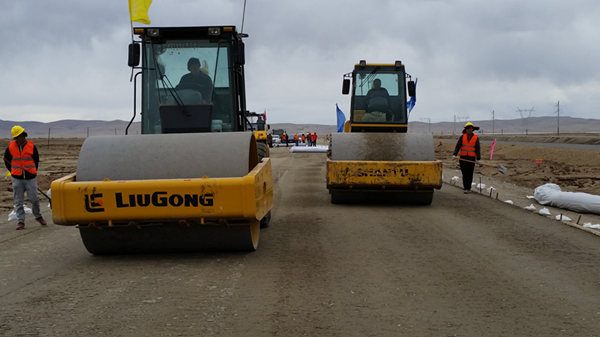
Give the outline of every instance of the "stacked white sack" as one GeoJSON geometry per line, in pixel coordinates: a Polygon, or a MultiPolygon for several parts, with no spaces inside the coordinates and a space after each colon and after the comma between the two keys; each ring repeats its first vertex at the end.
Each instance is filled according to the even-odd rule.
{"type": "Polygon", "coordinates": [[[328,146],[323,145],[320,145],[316,146],[300,146],[296,147],[296,146],[290,148],[289,152],[292,153],[303,153],[307,152],[312,153],[326,153],[328,149],[328,146]]]}
{"type": "Polygon", "coordinates": [[[534,191],[534,196],[537,202],[543,205],[548,205],[583,213],[591,213],[600,214],[600,196],[581,192],[563,192],[558,185],[549,183],[537,187],[534,191]]]}

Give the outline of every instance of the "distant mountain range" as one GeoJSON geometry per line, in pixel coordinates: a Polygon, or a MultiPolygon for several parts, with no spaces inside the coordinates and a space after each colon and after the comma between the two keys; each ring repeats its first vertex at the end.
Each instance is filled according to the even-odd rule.
{"type": "MultiPolygon", "coordinates": [[[[47,123],[28,121],[12,121],[0,120],[0,134],[0,138],[10,138],[10,130],[15,124],[24,127],[30,138],[84,138],[97,135],[123,135],[129,122],[120,120],[107,121],[93,120],[63,120],[47,123]]],[[[557,127],[560,133],[600,133],[600,120],[566,117],[561,117],[559,121],[554,117],[533,117],[524,119],[470,121],[481,128],[479,134],[516,134],[557,133],[557,127]]],[[[455,122],[440,122],[436,123],[416,122],[409,122],[409,132],[429,132],[439,135],[457,134],[461,132],[465,121],[455,122]]],[[[271,129],[283,129],[289,134],[312,132],[319,134],[336,133],[336,125],[285,123],[274,123],[270,125],[271,129]]],[[[129,127],[129,134],[140,134],[140,123],[136,122],[129,127]]]]}
{"type": "MultiPolygon", "coordinates": [[[[12,121],[0,120],[0,135],[10,139],[10,129],[15,125],[19,125],[23,127],[28,134],[29,138],[86,138],[87,136],[104,135],[124,135],[129,122],[120,120],[107,121],[95,120],[62,120],[48,123],[29,121],[12,121]]],[[[129,134],[140,134],[140,123],[136,122],[131,125],[129,129],[129,134]]]]}

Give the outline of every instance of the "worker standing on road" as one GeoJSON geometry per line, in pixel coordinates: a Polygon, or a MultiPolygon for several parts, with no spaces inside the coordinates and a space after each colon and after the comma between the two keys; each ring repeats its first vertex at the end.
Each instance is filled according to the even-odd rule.
{"type": "Polygon", "coordinates": [[[304,133],[301,135],[302,143],[304,143],[306,142],[306,136],[304,133]]]}
{"type": "Polygon", "coordinates": [[[453,157],[454,159],[458,155],[460,155],[459,161],[460,167],[463,177],[463,181],[464,193],[466,194],[470,193],[472,184],[474,168],[475,168],[475,163],[479,161],[481,157],[480,152],[480,143],[477,135],[472,132],[475,130],[479,130],[479,127],[474,126],[471,122],[467,122],[463,130],[463,134],[459,138],[454,150],[453,157]]]}
{"type": "Polygon", "coordinates": [[[317,140],[317,136],[316,132],[312,134],[311,137],[311,142],[312,146],[316,146],[317,140]]]}
{"type": "Polygon", "coordinates": [[[25,228],[24,195],[26,191],[32,206],[32,212],[36,219],[42,226],[48,225],[41,215],[37,190],[37,183],[36,178],[39,161],[39,154],[33,142],[26,139],[27,134],[23,128],[17,125],[11,129],[13,140],[9,142],[9,147],[5,150],[4,159],[5,165],[12,177],[12,182],[14,198],[14,205],[18,223],[16,229],[21,230],[25,228]]]}

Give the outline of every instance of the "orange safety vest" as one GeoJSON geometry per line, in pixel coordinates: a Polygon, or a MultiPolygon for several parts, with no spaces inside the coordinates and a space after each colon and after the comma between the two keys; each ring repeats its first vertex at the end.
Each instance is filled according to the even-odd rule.
{"type": "Polygon", "coordinates": [[[34,152],[34,145],[32,141],[27,141],[21,152],[15,140],[9,142],[9,150],[12,156],[11,167],[11,175],[16,176],[21,176],[23,173],[23,169],[28,172],[32,174],[37,174],[37,169],[35,163],[32,156],[34,152]]]}
{"type": "Polygon", "coordinates": [[[468,138],[466,133],[464,133],[462,139],[462,146],[460,150],[460,156],[463,156],[476,157],[476,144],[478,137],[476,134],[473,134],[470,141],[468,141],[468,138]]]}

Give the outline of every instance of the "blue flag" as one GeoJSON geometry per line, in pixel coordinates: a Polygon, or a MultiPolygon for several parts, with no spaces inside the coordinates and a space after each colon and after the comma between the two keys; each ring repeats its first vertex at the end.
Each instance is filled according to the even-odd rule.
{"type": "Polygon", "coordinates": [[[337,104],[336,103],[337,122],[337,132],[343,132],[344,126],[346,119],[344,114],[339,108],[337,104]]]}
{"type": "MultiPolygon", "coordinates": [[[[408,102],[407,103],[407,108],[409,113],[411,112],[414,107],[416,103],[416,96],[411,96],[408,102]]],[[[415,82],[415,90],[416,88],[416,87],[418,79],[416,79],[415,82]]]]}

